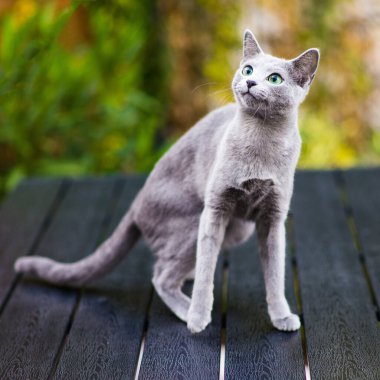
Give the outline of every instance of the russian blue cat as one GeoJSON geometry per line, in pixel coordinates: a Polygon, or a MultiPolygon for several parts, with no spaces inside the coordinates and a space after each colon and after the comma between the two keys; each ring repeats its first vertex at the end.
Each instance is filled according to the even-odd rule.
{"type": "Polygon", "coordinates": [[[293,190],[294,173],[300,152],[301,142],[297,122],[299,104],[305,99],[318,67],[319,53],[318,49],[309,49],[295,59],[285,60],[264,53],[252,33],[248,29],[244,35],[243,58],[231,84],[236,102],[217,109],[207,115],[177,141],[156,165],[128,211],[112,235],[91,255],[75,263],[58,263],[43,257],[25,257],[17,259],[15,270],[53,283],[79,286],[108,272],[119,263],[142,235],[156,256],[152,283],[158,294],[175,315],[187,323],[189,330],[194,333],[204,330],[211,320],[214,274],[218,255],[221,249],[234,246],[247,240],[256,227],[265,282],[269,316],[274,326],[282,331],[295,331],[301,326],[298,316],[291,313],[284,292],[285,250],[285,223],[293,190]],[[184,280],[194,275],[194,284],[191,299],[181,291],[184,280]]]}

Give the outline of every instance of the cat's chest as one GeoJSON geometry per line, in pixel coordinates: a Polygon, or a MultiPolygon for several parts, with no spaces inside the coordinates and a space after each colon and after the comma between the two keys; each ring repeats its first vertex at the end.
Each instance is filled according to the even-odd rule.
{"type": "Polygon", "coordinates": [[[234,217],[236,217],[251,220],[255,220],[260,210],[264,210],[270,208],[276,208],[277,197],[273,181],[269,179],[249,179],[241,184],[242,189],[236,198],[233,213],[234,217]]]}
{"type": "Polygon", "coordinates": [[[233,187],[228,187],[219,193],[215,193],[210,198],[208,203],[216,209],[220,210],[234,217],[250,220],[255,220],[259,212],[265,210],[278,207],[276,205],[277,199],[275,187],[273,181],[269,179],[250,179],[243,182],[239,188],[233,187]]]}

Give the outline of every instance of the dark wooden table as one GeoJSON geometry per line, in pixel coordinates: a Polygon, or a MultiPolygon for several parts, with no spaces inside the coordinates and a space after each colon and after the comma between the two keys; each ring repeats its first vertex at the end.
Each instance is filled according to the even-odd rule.
{"type": "Polygon", "coordinates": [[[16,258],[23,255],[41,255],[64,261],[76,260],[91,252],[99,242],[107,236],[121,217],[145,179],[141,177],[114,177],[73,180],[65,179],[32,179],[25,181],[5,200],[0,211],[0,379],[207,379],[317,379],[380,379],[380,339],[379,318],[380,288],[380,169],[333,172],[297,172],[291,215],[288,220],[287,293],[293,308],[302,316],[301,332],[284,333],[274,330],[267,315],[263,280],[254,238],[246,244],[232,251],[221,254],[216,279],[215,295],[216,300],[212,324],[201,334],[192,336],[184,324],[173,316],[153,291],[151,285],[152,255],[143,243],[139,244],[117,270],[101,280],[81,289],[60,288],[16,276],[12,268],[16,258]]]}

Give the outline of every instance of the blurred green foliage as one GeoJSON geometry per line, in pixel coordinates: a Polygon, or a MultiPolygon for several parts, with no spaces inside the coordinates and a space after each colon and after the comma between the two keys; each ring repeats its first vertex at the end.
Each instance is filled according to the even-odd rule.
{"type": "Polygon", "coordinates": [[[380,70],[369,65],[379,29],[368,21],[364,8],[356,8],[356,3],[342,0],[306,0],[301,2],[286,0],[202,0],[186,1],[164,0],[110,0],[106,2],[97,0],[6,0],[10,5],[8,11],[0,15],[0,195],[11,188],[23,177],[29,175],[80,175],[94,173],[149,171],[157,160],[179,135],[210,109],[232,100],[230,82],[241,56],[241,30],[250,26],[264,48],[279,56],[293,58],[309,47],[320,47],[322,55],[321,65],[309,96],[301,108],[300,121],[303,148],[299,166],[304,167],[328,167],[380,163],[380,119],[370,115],[376,105],[376,74],[380,78],[380,70]],[[77,30],[72,23],[75,19],[82,30],[77,30]]]}
{"type": "Polygon", "coordinates": [[[0,159],[1,189],[9,188],[23,176],[31,174],[72,175],[121,170],[149,170],[164,147],[157,145],[157,133],[163,125],[165,106],[162,102],[166,81],[164,66],[164,50],[156,36],[159,25],[154,19],[155,0],[130,1],[114,0],[106,4],[102,2],[89,2],[86,6],[91,35],[91,43],[84,43],[70,50],[57,41],[59,34],[74,11],[74,5],[58,13],[51,3],[40,8],[26,20],[19,21],[16,14],[11,14],[1,19],[0,32],[1,37],[0,60],[1,77],[0,86],[0,159]]]}

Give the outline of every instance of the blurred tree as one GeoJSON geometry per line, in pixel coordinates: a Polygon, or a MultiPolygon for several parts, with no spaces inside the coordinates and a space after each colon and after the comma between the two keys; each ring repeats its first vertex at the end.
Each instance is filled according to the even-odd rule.
{"type": "Polygon", "coordinates": [[[162,0],[160,9],[165,16],[165,29],[170,50],[170,66],[168,70],[170,74],[170,106],[168,115],[169,137],[173,132],[177,135],[190,127],[200,118],[206,114],[214,103],[214,97],[224,100],[231,100],[230,84],[234,69],[230,63],[231,53],[240,43],[236,30],[236,21],[239,16],[239,6],[235,0],[204,0],[188,1],[162,0]]]}

